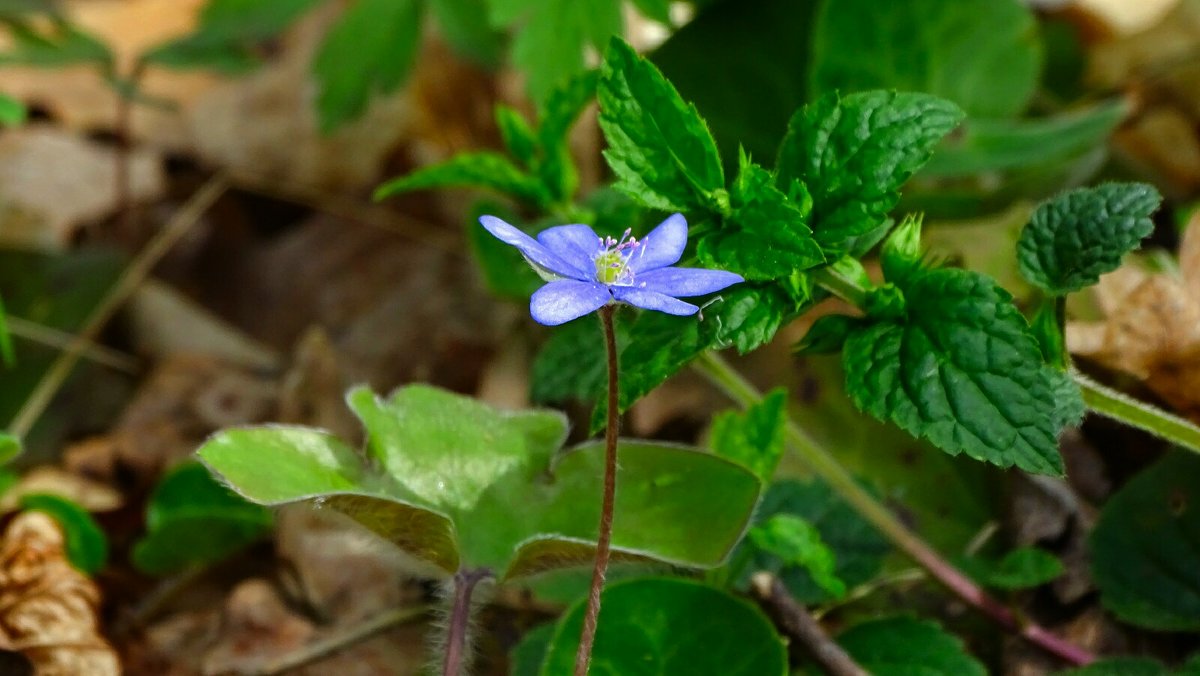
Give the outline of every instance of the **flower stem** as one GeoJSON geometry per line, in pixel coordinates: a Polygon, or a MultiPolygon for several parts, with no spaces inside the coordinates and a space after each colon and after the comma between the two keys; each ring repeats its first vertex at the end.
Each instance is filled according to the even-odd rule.
{"type": "MultiPolygon", "coordinates": [[[[967,603],[991,618],[1006,629],[1016,632],[1031,642],[1073,665],[1086,665],[1096,658],[1086,650],[1057,637],[1042,627],[1017,617],[1008,607],[991,596],[948,562],[869,493],[854,478],[828,451],[813,440],[789,416],[784,432],[789,443],[815,473],[858,513],[939,582],[967,603]]],[[[697,369],[732,399],[745,408],[762,401],[763,395],[714,352],[705,352],[693,363],[697,369]]]]}
{"type": "Polygon", "coordinates": [[[1194,452],[1200,452],[1200,428],[1192,422],[1105,386],[1078,372],[1072,372],[1072,377],[1080,387],[1084,401],[1089,409],[1098,414],[1124,423],[1194,452]]]}
{"type": "Polygon", "coordinates": [[[605,472],[601,513],[595,563],[574,671],[575,676],[587,676],[591,654],[597,628],[603,587],[610,556],[616,483],[617,459],[617,439],[619,424],[618,378],[618,359],[613,322],[615,305],[609,304],[599,309],[606,347],[608,382],[605,457],[605,472]]]}
{"type": "Polygon", "coordinates": [[[485,568],[461,571],[454,576],[454,595],[443,667],[443,676],[460,676],[466,661],[467,649],[467,637],[469,626],[472,594],[478,583],[491,576],[491,571],[485,568]]]}

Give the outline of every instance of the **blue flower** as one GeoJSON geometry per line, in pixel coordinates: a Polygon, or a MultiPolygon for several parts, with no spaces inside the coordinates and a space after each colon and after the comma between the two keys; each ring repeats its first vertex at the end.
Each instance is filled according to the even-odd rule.
{"type": "Polygon", "coordinates": [[[687,240],[687,222],[681,214],[673,214],[641,240],[630,237],[628,230],[620,240],[599,237],[588,225],[561,225],[544,230],[534,239],[517,228],[493,216],[481,216],[480,223],[495,237],[515,247],[548,283],[532,295],[530,311],[534,320],[544,325],[558,325],[590,313],[609,303],[618,302],[675,315],[693,315],[699,310],[697,306],[677,299],[709,294],[743,281],[741,276],[727,271],[672,267],[681,257],[687,240]]]}

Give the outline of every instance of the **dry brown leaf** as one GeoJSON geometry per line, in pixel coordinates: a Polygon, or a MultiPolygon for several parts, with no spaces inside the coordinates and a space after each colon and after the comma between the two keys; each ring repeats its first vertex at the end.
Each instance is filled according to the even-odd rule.
{"type": "Polygon", "coordinates": [[[22,653],[33,663],[39,676],[104,676],[120,674],[120,667],[116,654],[100,633],[97,617],[100,595],[95,583],[70,565],[65,557],[63,535],[51,517],[41,513],[27,512],[19,515],[10,523],[0,544],[0,648],[22,653]]]}
{"type": "Polygon", "coordinates": [[[0,501],[0,512],[8,512],[18,508],[21,498],[31,494],[54,494],[68,499],[93,512],[111,511],[120,507],[123,501],[121,494],[107,485],[50,465],[41,465],[24,474],[18,483],[6,491],[0,501]]]}
{"type": "Polygon", "coordinates": [[[1183,414],[1200,421],[1200,282],[1195,263],[1200,254],[1200,212],[1189,223],[1179,255],[1184,275],[1152,274],[1127,266],[1101,278],[1095,292],[1107,317],[1101,322],[1069,323],[1066,334],[1068,348],[1075,354],[1093,359],[1110,368],[1124,371],[1144,380],[1149,388],[1183,414]]]}
{"type": "Polygon", "coordinates": [[[1196,133],[1196,120],[1190,117],[1173,105],[1160,105],[1146,112],[1114,134],[1113,143],[1127,158],[1150,172],[1169,185],[1175,193],[1189,194],[1200,186],[1200,141],[1196,133]]]}
{"type": "Polygon", "coordinates": [[[203,674],[253,673],[264,660],[291,652],[305,645],[316,631],[313,624],[287,607],[274,587],[266,580],[252,579],[241,583],[230,594],[224,612],[221,638],[209,651],[204,661],[203,674]]]}

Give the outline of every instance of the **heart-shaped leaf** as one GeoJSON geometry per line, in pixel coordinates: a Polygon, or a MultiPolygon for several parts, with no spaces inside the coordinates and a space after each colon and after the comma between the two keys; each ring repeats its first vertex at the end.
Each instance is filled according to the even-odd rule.
{"type": "MultiPolygon", "coordinates": [[[[603,443],[593,442],[560,452],[567,428],[563,415],[549,411],[502,412],[471,399],[424,385],[400,388],[385,401],[362,387],[348,394],[348,402],[367,429],[368,440],[362,455],[326,432],[309,428],[276,426],[227,430],[215,436],[198,451],[203,461],[248,500],[271,505],[308,501],[341,512],[446,575],[467,568],[488,567],[507,579],[586,562],[593,558],[603,471],[603,443]]],[[[617,559],[652,559],[702,568],[719,564],[743,533],[759,493],[760,482],[753,474],[723,459],[680,446],[622,440],[613,544],[617,559]]]]}

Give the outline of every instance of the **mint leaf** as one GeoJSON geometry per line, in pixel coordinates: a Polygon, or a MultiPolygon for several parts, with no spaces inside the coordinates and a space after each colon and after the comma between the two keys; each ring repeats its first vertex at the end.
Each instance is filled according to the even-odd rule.
{"type": "Polygon", "coordinates": [[[1102,604],[1123,621],[1140,627],[1161,631],[1200,631],[1200,540],[1195,536],[1200,530],[1200,457],[1184,451],[1175,451],[1132,479],[1106,503],[1089,540],[1093,575],[1100,590],[1102,604]]]}
{"type": "Polygon", "coordinates": [[[605,157],[618,179],[615,187],[645,206],[666,211],[721,210],[719,204],[724,188],[724,173],[713,138],[693,105],[686,103],[656,67],[641,57],[625,42],[615,38],[610,43],[602,69],[598,92],[600,111],[599,122],[608,143],[605,157]]]}
{"type": "Polygon", "coordinates": [[[774,178],[770,172],[752,163],[743,154],[740,172],[732,187],[730,197],[732,213],[720,229],[701,238],[697,246],[697,256],[705,266],[737,272],[749,280],[770,280],[819,265],[825,260],[820,247],[806,223],[811,209],[811,203],[795,203],[774,186],[774,178]]]}
{"type": "Polygon", "coordinates": [[[834,553],[822,540],[819,531],[805,520],[791,515],[778,514],[751,528],[747,535],[748,541],[756,548],[765,554],[778,558],[784,565],[802,568],[807,571],[818,586],[834,598],[842,598],[846,592],[846,585],[835,574],[836,561],[834,553]]]}
{"type": "Polygon", "coordinates": [[[912,435],[926,438],[952,456],[960,453],[1004,467],[1015,466],[1034,473],[1061,475],[1062,461],[1058,451],[1054,388],[1037,344],[1008,293],[986,276],[958,269],[934,269],[906,280],[900,287],[905,297],[905,317],[877,321],[853,332],[846,341],[843,352],[847,391],[856,406],[880,420],[890,420],[912,435]]]}
{"type": "Polygon", "coordinates": [[[1072,190],[1040,205],[1022,232],[1018,245],[1018,260],[1022,276],[1051,295],[1064,295],[1098,282],[1100,275],[1116,269],[1125,255],[1139,246],[1142,240],[1153,232],[1154,225],[1149,216],[1158,208],[1162,198],[1151,185],[1137,183],[1109,183],[1097,187],[1072,190]]]}
{"type": "Polygon", "coordinates": [[[200,68],[237,74],[258,66],[262,43],[276,37],[301,15],[315,5],[318,0],[209,0],[201,12],[194,32],[152,48],[141,57],[144,62],[164,67],[178,69],[193,69],[200,68]]]}
{"type": "Polygon", "coordinates": [[[846,340],[854,330],[860,327],[865,322],[862,318],[836,314],[822,316],[816,319],[802,340],[794,346],[794,352],[807,355],[824,354],[833,354],[841,351],[846,340]]]}
{"type": "MultiPolygon", "coordinates": [[[[607,386],[607,357],[601,327],[594,317],[587,316],[557,327],[535,357],[531,371],[531,400],[537,404],[560,403],[572,401],[594,402],[603,397],[607,386]]],[[[628,331],[626,322],[617,321],[615,325],[619,350],[628,344],[628,331]]]]}
{"type": "Polygon", "coordinates": [[[921,244],[922,216],[907,216],[885,241],[880,253],[880,262],[885,278],[894,282],[901,281],[920,271],[923,266],[923,254],[921,244]]]}
{"type": "Polygon", "coordinates": [[[522,114],[511,107],[500,103],[495,109],[495,119],[504,144],[508,151],[525,166],[530,166],[536,155],[538,141],[532,129],[522,114]]]}
{"type": "Polygon", "coordinates": [[[578,173],[570,152],[569,141],[569,132],[587,105],[595,98],[600,73],[590,70],[573,77],[551,90],[539,109],[539,124],[537,133],[542,155],[535,171],[555,199],[566,200],[573,197],[578,188],[578,173]]]}
{"type": "Polygon", "coordinates": [[[404,192],[415,190],[452,187],[473,187],[490,189],[535,204],[543,204],[547,198],[544,189],[537,179],[515,166],[509,159],[497,153],[485,152],[461,153],[441,163],[424,166],[409,174],[391,180],[377,188],[373,198],[380,200],[404,192]]]}
{"type": "Polygon", "coordinates": [[[553,89],[584,70],[584,51],[589,46],[601,52],[610,38],[623,33],[623,23],[618,0],[490,0],[491,18],[494,25],[517,27],[511,54],[514,65],[526,75],[529,94],[536,101],[543,101],[553,89]]]}
{"type": "Polygon", "coordinates": [[[762,480],[769,481],[773,475],[784,450],[784,428],[787,393],[785,388],[777,388],[766,395],[762,401],[743,412],[727,411],[719,414],[713,419],[710,435],[709,445],[717,455],[733,461],[751,470],[762,480]]]}
{"type": "Polygon", "coordinates": [[[319,48],[312,64],[312,72],[318,88],[316,104],[320,130],[326,133],[362,114],[374,95],[392,93],[406,80],[415,58],[420,37],[422,4],[417,0],[356,0],[330,29],[319,48]]]}
{"type": "Polygon", "coordinates": [[[861,623],[837,636],[836,640],[864,670],[875,676],[908,676],[914,674],[925,676],[986,676],[987,672],[982,664],[966,652],[961,640],[930,621],[903,616],[861,623]]]}
{"type": "MultiPolygon", "coordinates": [[[[643,578],[607,585],[602,597],[607,620],[598,625],[589,675],[595,676],[783,676],[788,673],[786,648],[771,623],[757,607],[742,599],[697,582],[678,578],[643,578]]],[[[585,608],[582,601],[573,606],[560,620],[540,673],[544,676],[558,676],[571,673],[578,647],[585,608]]]]}
{"type": "Polygon", "coordinates": [[[67,558],[73,566],[88,575],[93,575],[105,566],[108,555],[108,540],[104,532],[87,511],[74,501],[52,494],[29,494],[21,497],[20,504],[22,509],[42,512],[52,517],[62,529],[64,537],[67,558]]]}
{"type": "Polygon", "coordinates": [[[831,91],[859,91],[880,88],[927,92],[953,101],[974,116],[1000,118],[1015,116],[1025,109],[1037,86],[1042,59],[1036,24],[1032,11],[1016,0],[959,0],[948,4],[940,0],[912,0],[881,5],[873,0],[824,0],[817,14],[813,37],[809,87],[813,98],[831,91]]]}
{"type": "Polygon", "coordinates": [[[924,94],[873,91],[839,98],[836,94],[827,95],[797,111],[780,146],[777,164],[777,186],[788,191],[796,180],[805,185],[813,199],[813,211],[809,221],[816,238],[827,251],[846,251],[856,238],[873,232],[897,203],[901,186],[927,161],[940,140],[958,125],[964,113],[950,101],[924,94]]]}
{"type": "Polygon", "coordinates": [[[998,561],[975,557],[963,558],[958,561],[961,570],[984,587],[1006,590],[1016,590],[1036,587],[1049,582],[1063,574],[1064,570],[1063,565],[1058,558],[1043,550],[1035,547],[1023,547],[1011,551],[998,561]]]}

